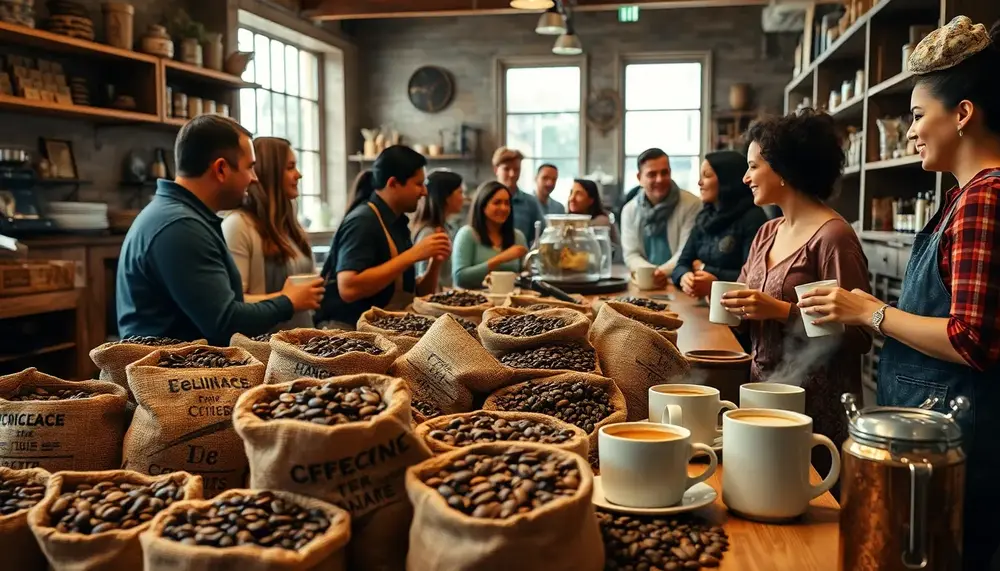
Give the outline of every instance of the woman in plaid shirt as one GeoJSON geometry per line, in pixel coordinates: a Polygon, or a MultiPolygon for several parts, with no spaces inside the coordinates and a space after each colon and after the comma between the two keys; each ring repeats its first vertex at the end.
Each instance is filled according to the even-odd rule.
{"type": "Polygon", "coordinates": [[[1000,486],[992,482],[1000,473],[1000,226],[1000,21],[990,33],[961,15],[923,40],[912,53],[907,66],[918,78],[910,100],[914,119],[907,138],[915,141],[925,170],[951,173],[960,184],[946,193],[943,206],[916,237],[899,300],[895,308],[858,290],[818,289],[804,296],[799,307],[817,316],[816,323],[835,321],[851,325],[867,325],[887,338],[879,360],[878,405],[931,408],[947,412],[950,400],[960,395],[969,399],[971,408],[958,416],[968,461],[964,513],[964,569],[1000,569],[1000,538],[993,520],[1000,509],[1000,486]]]}

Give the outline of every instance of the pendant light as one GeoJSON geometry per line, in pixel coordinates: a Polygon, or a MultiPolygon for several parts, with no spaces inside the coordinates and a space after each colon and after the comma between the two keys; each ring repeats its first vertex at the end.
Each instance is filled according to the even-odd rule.
{"type": "Polygon", "coordinates": [[[554,0],[511,0],[509,5],[513,8],[523,10],[547,10],[555,6],[554,0]]]}
{"type": "Polygon", "coordinates": [[[556,41],[552,49],[552,53],[558,55],[573,56],[583,54],[583,49],[582,44],[578,36],[576,36],[571,15],[567,14],[566,19],[566,30],[556,41]]]}
{"type": "Polygon", "coordinates": [[[565,21],[557,6],[554,6],[541,15],[535,30],[537,34],[544,35],[551,35],[556,36],[564,34],[566,31],[565,21]]]}

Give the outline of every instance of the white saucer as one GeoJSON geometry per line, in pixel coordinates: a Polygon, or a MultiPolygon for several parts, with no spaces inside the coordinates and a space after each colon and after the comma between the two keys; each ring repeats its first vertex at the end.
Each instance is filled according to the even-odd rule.
{"type": "MultiPolygon", "coordinates": [[[[721,441],[718,445],[710,446],[711,449],[717,454],[721,453],[723,449],[723,447],[721,441]]],[[[647,417],[647,419],[643,419],[638,422],[650,422],[647,417]]]]}
{"type": "Polygon", "coordinates": [[[606,500],[600,476],[594,476],[593,483],[593,502],[595,506],[610,511],[639,515],[667,515],[683,513],[695,510],[713,503],[719,495],[712,486],[704,482],[694,485],[684,493],[680,504],[661,508],[641,508],[616,505],[606,500]]]}

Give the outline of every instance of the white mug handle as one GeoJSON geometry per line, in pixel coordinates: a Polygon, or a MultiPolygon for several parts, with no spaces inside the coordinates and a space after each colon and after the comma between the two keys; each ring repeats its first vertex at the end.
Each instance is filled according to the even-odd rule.
{"type": "MultiPolygon", "coordinates": [[[[729,410],[734,410],[738,408],[736,404],[731,401],[725,400],[721,400],[719,413],[729,410]]],[[[722,425],[721,424],[715,429],[716,441],[723,435],[722,425]]]]}
{"type": "Polygon", "coordinates": [[[679,426],[683,426],[683,420],[682,410],[680,406],[672,404],[666,404],[661,415],[661,423],[679,426]]]}
{"type": "Polygon", "coordinates": [[[811,500],[830,490],[837,481],[840,474],[841,462],[838,449],[828,437],[818,434],[812,434],[812,448],[819,445],[823,445],[831,451],[832,462],[829,474],[824,479],[821,483],[815,486],[811,486],[811,500]]]}
{"type": "Polygon", "coordinates": [[[700,443],[691,443],[692,454],[689,460],[700,453],[706,454],[710,460],[710,464],[702,473],[697,476],[687,478],[686,483],[685,490],[689,489],[693,486],[706,480],[714,474],[717,468],[718,459],[714,451],[708,445],[700,443]]]}

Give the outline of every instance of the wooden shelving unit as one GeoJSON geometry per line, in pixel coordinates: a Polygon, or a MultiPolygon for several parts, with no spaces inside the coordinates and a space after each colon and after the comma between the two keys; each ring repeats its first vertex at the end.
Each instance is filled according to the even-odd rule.
{"type": "Polygon", "coordinates": [[[742,147],[745,143],[744,135],[752,121],[761,115],[758,110],[749,111],[721,111],[713,112],[711,118],[711,150],[734,150],[743,151],[742,147]]]}
{"type": "Polygon", "coordinates": [[[89,375],[89,356],[85,345],[87,323],[83,289],[68,290],[0,298],[0,338],[5,339],[4,348],[0,348],[0,376],[21,370],[28,366],[35,366],[44,372],[69,379],[80,379],[89,375]]]}

